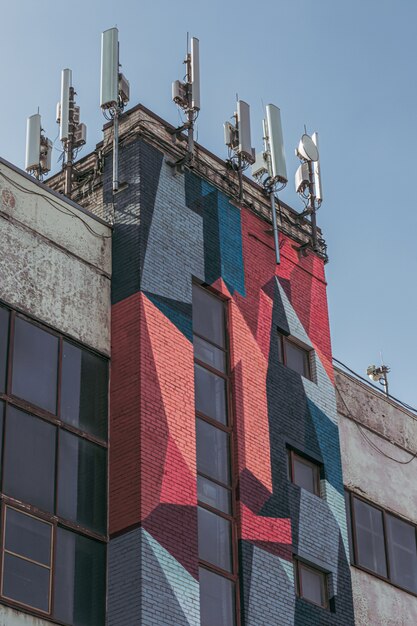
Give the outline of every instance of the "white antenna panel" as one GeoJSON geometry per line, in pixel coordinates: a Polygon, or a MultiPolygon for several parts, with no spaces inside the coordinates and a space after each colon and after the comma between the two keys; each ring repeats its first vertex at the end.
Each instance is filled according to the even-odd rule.
{"type": "Polygon", "coordinates": [[[36,168],[39,168],[40,156],[41,125],[41,118],[40,114],[35,114],[27,118],[26,152],[25,165],[25,170],[30,171],[36,168]]]}
{"type": "Polygon", "coordinates": [[[72,71],[69,69],[63,69],[61,75],[61,83],[60,116],[60,140],[64,141],[68,140],[69,130],[69,117],[70,95],[70,89],[72,85],[72,71]]]}
{"type": "Polygon", "coordinates": [[[100,97],[100,106],[105,109],[117,105],[118,101],[119,65],[118,32],[118,28],[112,28],[102,32],[101,49],[101,74],[100,97]]]}
{"type": "Polygon", "coordinates": [[[295,189],[297,193],[302,193],[308,185],[310,180],[309,175],[309,169],[307,163],[302,163],[298,168],[295,175],[295,189]]]}
{"type": "Polygon", "coordinates": [[[191,73],[192,95],[191,108],[194,110],[200,110],[200,84],[199,49],[199,40],[194,37],[191,40],[191,73]]]}
{"type": "Polygon", "coordinates": [[[269,144],[271,163],[271,174],[273,178],[281,182],[286,183],[288,180],[287,175],[285,153],[284,149],[282,128],[281,121],[280,109],[271,103],[266,106],[267,122],[267,127],[269,144]]]}
{"type": "MultiPolygon", "coordinates": [[[[315,189],[315,195],[317,200],[321,202],[323,200],[322,185],[320,169],[320,159],[318,158],[317,162],[313,162],[313,170],[315,189]]],[[[319,146],[318,133],[314,132],[312,136],[312,140],[316,146],[319,156],[319,146]]]]}
{"type": "Polygon", "coordinates": [[[225,145],[233,149],[234,145],[235,127],[229,122],[225,122],[224,125],[224,137],[225,145]]]}
{"type": "Polygon", "coordinates": [[[268,164],[266,160],[263,152],[256,154],[255,162],[252,166],[252,175],[256,178],[268,173],[268,164]]]}
{"type": "Polygon", "coordinates": [[[238,152],[253,164],[254,158],[251,142],[250,115],[250,107],[245,101],[239,100],[237,104],[237,111],[239,135],[239,143],[238,152]]]}

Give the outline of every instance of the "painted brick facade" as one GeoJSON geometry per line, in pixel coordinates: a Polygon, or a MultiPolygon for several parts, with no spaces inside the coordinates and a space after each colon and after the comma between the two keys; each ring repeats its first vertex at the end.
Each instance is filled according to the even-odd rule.
{"type": "MultiPolygon", "coordinates": [[[[228,317],[232,379],[233,415],[236,432],[235,463],[238,473],[238,523],[242,626],[285,625],[307,626],[354,625],[339,443],[323,261],[311,252],[301,257],[292,238],[280,235],[282,265],[275,267],[273,241],[266,222],[249,209],[237,206],[223,191],[191,171],[175,175],[161,150],[137,137],[121,149],[120,179],[128,184],[114,198],[110,468],[109,626],[199,626],[195,413],[192,329],[192,280],[210,285],[229,300],[228,317]],[[295,595],[293,556],[329,572],[330,609],[319,608],[295,595]],[[287,459],[289,446],[317,460],[323,467],[319,498],[288,481],[287,459]],[[307,380],[278,361],[277,330],[294,337],[311,348],[313,380],[307,380]]],[[[111,171],[106,164],[103,192],[104,205],[110,204],[111,171]]]]}

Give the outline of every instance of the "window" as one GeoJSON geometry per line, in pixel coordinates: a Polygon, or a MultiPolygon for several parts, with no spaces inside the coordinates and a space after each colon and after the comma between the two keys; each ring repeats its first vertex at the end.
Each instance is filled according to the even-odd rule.
{"type": "Polygon", "coordinates": [[[278,358],[280,362],[301,375],[311,380],[312,379],[310,363],[310,356],[311,350],[304,348],[292,338],[286,336],[278,332],[278,358]]]}
{"type": "Polygon", "coordinates": [[[288,458],[289,460],[289,476],[291,481],[295,484],[320,497],[320,466],[315,462],[302,457],[292,450],[289,450],[288,458]]]}
{"type": "Polygon", "coordinates": [[[328,585],[327,574],[311,566],[297,560],[295,562],[296,577],[297,593],[299,597],[324,608],[327,608],[329,604],[328,599],[328,585]]]}
{"type": "Polygon", "coordinates": [[[367,502],[350,492],[345,491],[349,537],[351,542],[351,558],[354,565],[371,572],[405,590],[417,594],[417,549],[416,530],[415,526],[367,502]]]}
{"type": "Polygon", "coordinates": [[[0,493],[2,546],[1,553],[0,600],[17,608],[74,626],[102,626],[105,619],[106,543],[107,521],[107,421],[108,365],[106,359],[11,310],[0,306],[0,493]]]}
{"type": "Polygon", "coordinates": [[[237,600],[237,551],[234,539],[235,523],[233,512],[233,502],[231,450],[233,433],[228,402],[229,382],[227,363],[227,342],[225,318],[225,304],[214,295],[198,286],[193,286],[193,314],[195,381],[196,433],[198,509],[198,542],[200,565],[201,626],[235,626],[235,604],[237,600]]]}

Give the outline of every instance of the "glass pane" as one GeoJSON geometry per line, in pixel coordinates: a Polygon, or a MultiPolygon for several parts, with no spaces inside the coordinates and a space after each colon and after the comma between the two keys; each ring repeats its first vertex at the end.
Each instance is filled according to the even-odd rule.
{"type": "Polygon", "coordinates": [[[299,563],[300,589],[302,597],[321,606],[326,606],[326,601],[324,596],[325,576],[322,572],[316,571],[299,563]]]}
{"type": "Polygon", "coordinates": [[[201,476],[197,476],[198,500],[211,506],[225,513],[231,514],[231,495],[229,490],[201,476]]]}
{"type": "Polygon", "coordinates": [[[229,521],[201,507],[198,507],[198,535],[199,557],[203,560],[208,562],[218,567],[231,572],[232,568],[231,549],[231,525],[229,521]]]}
{"type": "Polygon", "coordinates": [[[383,530],[382,512],[356,498],[353,498],[354,506],[358,560],[358,564],[385,577],[387,576],[386,561],[383,530]]]}
{"type": "Polygon", "coordinates": [[[18,602],[49,613],[50,570],[44,567],[6,553],[4,554],[3,591],[3,595],[18,602]]]}
{"type": "Polygon", "coordinates": [[[197,419],[197,469],[202,473],[228,486],[230,481],[229,458],[229,438],[228,434],[200,419],[197,419]]]}
{"type": "Polygon", "coordinates": [[[52,413],[56,414],[58,353],[58,338],[36,326],[16,316],[15,325],[15,330],[13,360],[12,393],[52,413]]]}
{"type": "Polygon", "coordinates": [[[54,608],[54,617],[74,626],[102,626],[105,622],[105,580],[106,568],[105,545],[59,527],[57,533],[54,608]]]}
{"type": "Polygon", "coordinates": [[[7,506],[6,511],[6,524],[5,549],[49,567],[51,566],[51,540],[52,526],[33,517],[22,513],[7,506]]]}
{"type": "Polygon", "coordinates": [[[8,347],[8,339],[9,317],[9,311],[0,306],[0,392],[5,392],[6,386],[7,359],[8,347]]]}
{"type": "Polygon", "coordinates": [[[193,329],[195,332],[221,347],[225,346],[224,329],[224,303],[209,292],[197,286],[193,286],[193,329]]]}
{"type": "Polygon", "coordinates": [[[106,450],[96,445],[62,430],[59,435],[59,450],[58,461],[59,465],[58,484],[58,514],[62,517],[102,533],[106,533],[106,450]]]}
{"type": "Polygon", "coordinates": [[[199,365],[195,365],[195,398],[196,410],[218,421],[223,424],[227,424],[226,401],[226,383],[224,379],[210,372],[199,365]]]}
{"type": "Polygon", "coordinates": [[[4,477],[3,487],[6,494],[50,512],[54,512],[55,458],[55,446],[56,428],[50,424],[33,416],[18,410],[9,405],[6,416],[6,439],[4,455],[4,477]]]}
{"type": "Polygon", "coordinates": [[[294,453],[293,458],[293,482],[297,485],[309,491],[314,494],[318,495],[318,490],[319,468],[297,456],[294,453]]]}
{"type": "Polygon", "coordinates": [[[201,567],[199,571],[200,587],[200,600],[201,626],[235,626],[234,598],[234,586],[233,582],[221,576],[201,567]]]}
{"type": "Polygon", "coordinates": [[[195,335],[193,340],[194,346],[194,354],[195,358],[206,363],[216,369],[225,372],[226,365],[225,362],[225,352],[216,347],[195,335]]]}
{"type": "Polygon", "coordinates": [[[416,531],[415,527],[397,518],[387,514],[386,517],[390,571],[390,579],[400,586],[417,594],[417,561],[416,538],[416,531]]]}
{"type": "Polygon", "coordinates": [[[62,420],[80,429],[105,439],[107,435],[107,399],[108,395],[107,372],[107,361],[87,351],[68,343],[64,341],[63,348],[61,403],[61,416],[62,420]]]}
{"type": "Polygon", "coordinates": [[[308,363],[307,358],[307,352],[302,348],[289,341],[285,341],[286,365],[295,371],[304,376],[308,376],[308,371],[307,367],[308,363]]]}

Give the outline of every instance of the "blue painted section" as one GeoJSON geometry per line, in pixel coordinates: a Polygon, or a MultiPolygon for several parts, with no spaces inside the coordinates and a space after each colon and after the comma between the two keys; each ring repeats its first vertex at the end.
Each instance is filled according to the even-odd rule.
{"type": "Polygon", "coordinates": [[[236,206],[232,205],[227,197],[219,191],[218,196],[218,210],[220,251],[221,263],[221,275],[232,295],[236,290],[241,296],[245,297],[244,265],[243,262],[242,239],[241,212],[236,206]]]}
{"type": "Polygon", "coordinates": [[[329,483],[342,495],[344,493],[342,473],[338,427],[307,397],[308,408],[315,428],[317,440],[319,445],[321,454],[324,462],[325,476],[329,483]]]}

